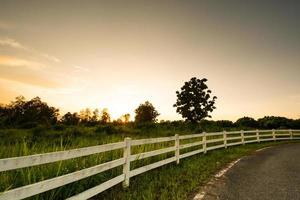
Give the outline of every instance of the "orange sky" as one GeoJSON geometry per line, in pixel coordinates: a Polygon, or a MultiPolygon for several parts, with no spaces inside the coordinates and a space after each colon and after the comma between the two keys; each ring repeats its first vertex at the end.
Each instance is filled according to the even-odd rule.
{"type": "Polygon", "coordinates": [[[217,109],[213,113],[213,119],[225,119],[234,120],[242,116],[261,117],[268,115],[278,115],[294,118],[300,118],[300,38],[299,5],[253,1],[246,3],[235,1],[222,2],[187,1],[162,1],[155,3],[151,1],[75,1],[60,1],[55,3],[51,1],[2,1],[0,9],[0,103],[7,103],[18,95],[23,95],[28,99],[39,96],[53,106],[59,107],[62,112],[79,110],[86,107],[95,108],[108,108],[114,118],[128,112],[133,115],[134,109],[141,103],[149,99],[161,114],[160,119],[181,119],[172,106],[176,100],[176,92],[184,82],[192,77],[207,78],[209,87],[218,98],[216,103],[217,109]]]}

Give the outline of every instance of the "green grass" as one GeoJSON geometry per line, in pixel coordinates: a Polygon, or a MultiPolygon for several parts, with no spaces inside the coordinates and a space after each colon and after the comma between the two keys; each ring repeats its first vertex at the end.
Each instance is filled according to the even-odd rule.
{"type": "MultiPolygon", "coordinates": [[[[96,199],[185,199],[201,185],[205,183],[215,172],[231,161],[248,154],[259,148],[271,145],[282,143],[283,142],[268,142],[270,143],[252,144],[225,149],[210,151],[205,155],[202,154],[187,158],[181,160],[179,166],[173,163],[145,173],[131,179],[129,188],[123,189],[120,184],[100,194],[96,199]]],[[[37,128],[32,130],[26,130],[14,129],[0,130],[0,158],[28,155],[37,153],[57,151],[120,141],[129,136],[133,138],[159,137],[168,136],[176,134],[192,134],[193,130],[175,129],[131,129],[127,127],[120,127],[116,130],[104,127],[68,127],[62,130],[57,130],[41,128],[37,128]]],[[[55,177],[89,167],[122,157],[122,150],[115,150],[115,151],[104,153],[48,164],[4,172],[0,172],[0,192],[55,177]]],[[[121,166],[114,169],[67,185],[35,196],[28,199],[63,199],[86,190],[122,173],[122,168],[121,166]]],[[[132,162],[131,167],[133,169],[173,156],[174,152],[132,162]]],[[[132,151],[133,154],[171,146],[175,142],[167,142],[165,143],[153,144],[134,147],[132,151]]],[[[191,142],[196,140],[186,140],[185,142],[191,142]]]]}
{"type": "Polygon", "coordinates": [[[120,185],[113,188],[97,196],[95,199],[139,199],[150,200],[154,199],[161,200],[190,199],[192,194],[197,193],[198,188],[206,183],[213,175],[227,164],[239,158],[250,154],[261,148],[274,145],[282,144],[288,142],[267,142],[269,143],[251,144],[243,146],[237,146],[226,149],[222,149],[210,151],[205,155],[203,154],[193,156],[181,160],[179,165],[173,164],[173,163],[140,175],[131,179],[129,188],[124,190],[120,185]]]}

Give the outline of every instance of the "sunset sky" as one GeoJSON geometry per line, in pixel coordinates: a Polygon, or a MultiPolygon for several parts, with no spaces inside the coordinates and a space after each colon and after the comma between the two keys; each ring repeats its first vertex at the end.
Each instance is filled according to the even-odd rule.
{"type": "Polygon", "coordinates": [[[149,99],[161,114],[159,119],[181,119],[172,106],[176,100],[176,92],[190,77],[207,78],[209,87],[218,98],[216,103],[217,109],[212,113],[213,119],[222,119],[235,120],[240,117],[249,116],[256,118],[271,115],[300,118],[300,1],[203,1],[199,0],[159,1],[90,1],[30,1],[0,0],[0,103],[7,103],[18,95],[23,95],[28,99],[38,96],[50,104],[60,109],[62,113],[69,111],[78,111],[86,107],[95,108],[108,108],[114,119],[125,113],[134,113],[134,109],[143,102],[149,99]]]}

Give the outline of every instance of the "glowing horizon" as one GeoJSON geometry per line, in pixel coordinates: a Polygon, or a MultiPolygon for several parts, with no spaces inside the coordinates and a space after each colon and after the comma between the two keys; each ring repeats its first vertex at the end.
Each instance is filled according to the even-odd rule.
{"type": "Polygon", "coordinates": [[[114,2],[92,1],[83,4],[79,1],[54,3],[50,1],[39,2],[33,1],[20,2],[12,1],[1,2],[0,13],[0,103],[7,103],[19,94],[29,99],[38,96],[47,103],[60,109],[61,113],[77,112],[85,108],[107,108],[114,119],[126,113],[130,113],[132,118],[138,105],[148,100],[154,105],[160,114],[159,119],[170,120],[181,119],[172,106],[176,100],[175,91],[192,77],[208,78],[208,86],[217,97],[216,105],[217,109],[212,113],[213,119],[224,119],[233,120],[245,116],[259,118],[268,115],[282,116],[295,119],[300,117],[300,80],[298,76],[300,72],[299,5],[254,1],[246,3],[239,2],[221,3],[194,1],[155,2],[143,1],[114,2]]]}

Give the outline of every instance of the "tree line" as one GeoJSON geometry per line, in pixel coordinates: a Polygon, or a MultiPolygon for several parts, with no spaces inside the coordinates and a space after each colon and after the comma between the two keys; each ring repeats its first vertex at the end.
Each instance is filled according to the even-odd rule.
{"type": "MultiPolygon", "coordinates": [[[[24,96],[18,96],[12,101],[6,105],[0,105],[0,127],[5,128],[32,128],[41,125],[49,126],[58,124],[71,125],[81,125],[92,126],[100,124],[106,124],[110,123],[119,124],[125,124],[130,122],[130,114],[126,113],[121,116],[116,120],[112,120],[109,112],[107,108],[105,108],[102,110],[96,109],[92,110],[89,108],[84,109],[79,112],[68,112],[61,117],[59,113],[59,109],[49,105],[41,100],[38,96],[30,100],[26,100],[24,96]]],[[[149,101],[147,101],[139,105],[135,112],[136,113],[134,122],[139,123],[148,123],[157,122],[157,117],[159,114],[154,107],[149,101]]]]}
{"type": "MultiPolygon", "coordinates": [[[[6,105],[0,105],[0,127],[5,128],[32,128],[41,125],[50,126],[58,124],[71,125],[78,125],[93,126],[101,124],[120,124],[135,123],[139,124],[148,123],[153,123],[157,122],[157,117],[160,115],[151,102],[147,101],[140,104],[135,110],[135,116],[134,121],[130,121],[131,116],[128,112],[113,121],[107,108],[100,110],[98,109],[92,110],[88,108],[81,110],[79,113],[75,112],[74,113],[68,112],[61,117],[59,113],[59,109],[49,105],[38,97],[36,97],[30,100],[26,100],[23,96],[18,96],[10,103],[6,105]]],[[[181,115],[185,122],[195,124],[210,124],[216,126],[228,128],[235,127],[242,127],[266,129],[279,128],[300,128],[300,119],[289,119],[284,117],[272,116],[267,116],[256,120],[250,117],[243,117],[234,122],[228,120],[210,121],[204,119],[211,117],[210,113],[216,108],[215,106],[216,96],[212,96],[212,91],[208,89],[208,86],[206,85],[207,79],[200,79],[193,77],[182,86],[179,91],[176,91],[177,98],[176,103],[172,106],[176,107],[176,111],[181,115]]],[[[161,123],[170,123],[170,121],[163,121],[162,119],[161,123]]]]}

